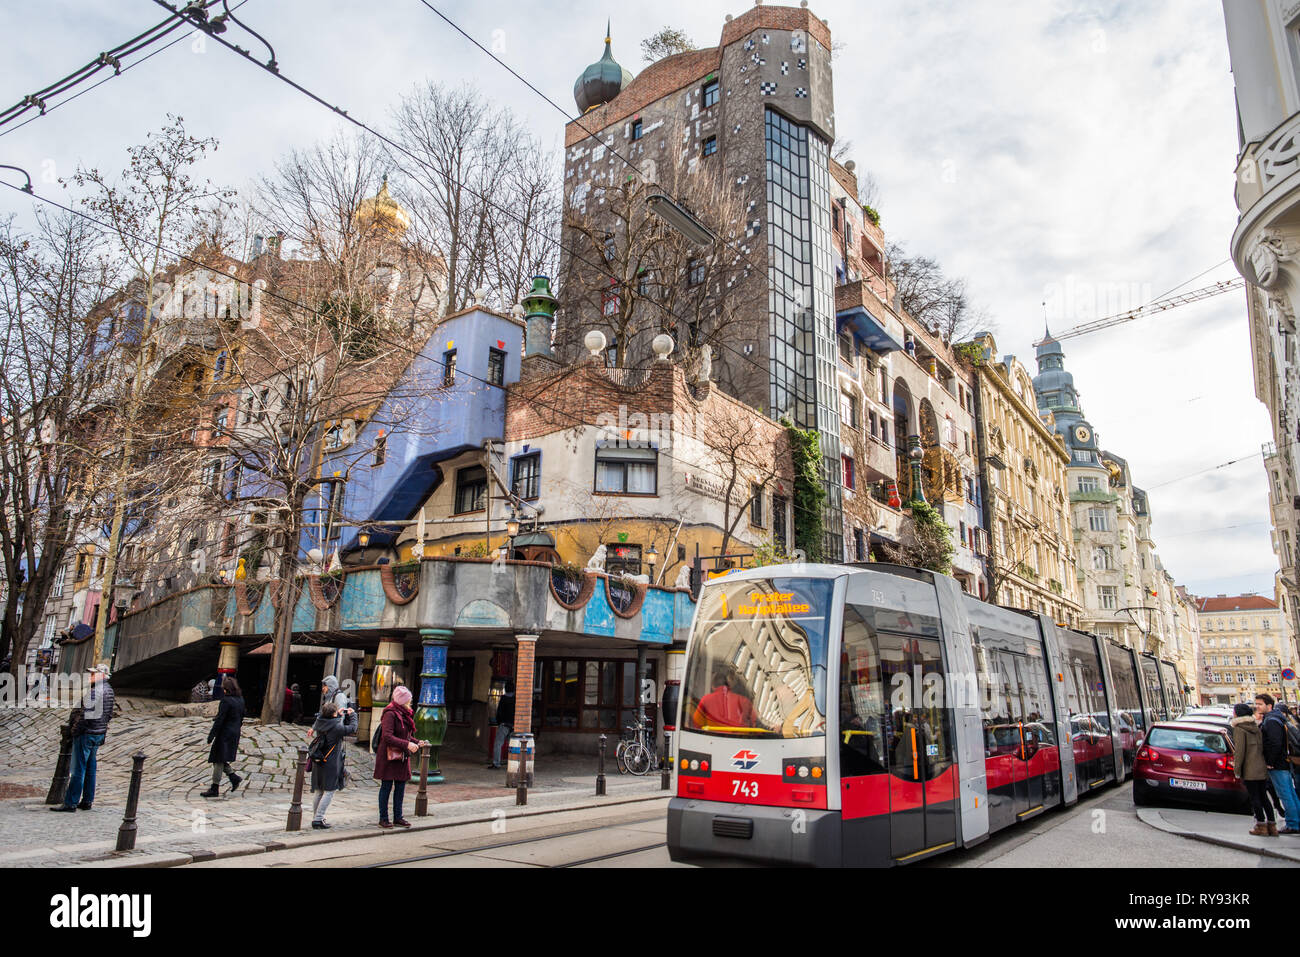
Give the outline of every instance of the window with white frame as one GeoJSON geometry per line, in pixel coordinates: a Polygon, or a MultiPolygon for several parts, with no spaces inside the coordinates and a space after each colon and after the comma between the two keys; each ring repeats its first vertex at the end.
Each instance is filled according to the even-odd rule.
{"type": "Polygon", "coordinates": [[[1112,531],[1111,515],[1109,510],[1105,508],[1089,508],[1088,513],[1089,527],[1091,531],[1112,531]]]}
{"type": "Polygon", "coordinates": [[[1104,586],[1098,586],[1098,600],[1100,608],[1107,610],[1114,610],[1118,608],[1117,599],[1117,586],[1104,586]]]}
{"type": "Polygon", "coordinates": [[[657,463],[658,453],[657,449],[625,448],[597,449],[595,459],[595,492],[637,495],[657,495],[657,463]]]}

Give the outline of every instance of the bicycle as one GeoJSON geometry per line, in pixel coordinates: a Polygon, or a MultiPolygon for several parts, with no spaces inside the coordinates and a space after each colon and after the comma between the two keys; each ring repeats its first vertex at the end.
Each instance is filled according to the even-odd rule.
{"type": "Polygon", "coordinates": [[[616,763],[621,774],[646,775],[657,765],[657,756],[648,730],[640,721],[633,726],[629,726],[624,729],[624,734],[616,750],[616,763]]]}

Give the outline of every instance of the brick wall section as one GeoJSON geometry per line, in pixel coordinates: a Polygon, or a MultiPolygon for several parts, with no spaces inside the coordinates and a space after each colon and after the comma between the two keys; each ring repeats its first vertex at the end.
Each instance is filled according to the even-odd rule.
{"type": "Polygon", "coordinates": [[[515,696],[516,700],[514,734],[531,732],[532,722],[533,682],[535,671],[535,656],[537,636],[516,636],[517,644],[515,686],[515,696]]]}
{"type": "Polygon", "coordinates": [[[670,363],[657,363],[648,370],[648,381],[634,388],[621,388],[612,380],[601,359],[589,360],[507,387],[505,436],[507,440],[527,440],[582,425],[595,425],[600,416],[618,412],[620,406],[626,406],[629,412],[660,413],[672,411],[674,401],[674,366],[670,363]]]}

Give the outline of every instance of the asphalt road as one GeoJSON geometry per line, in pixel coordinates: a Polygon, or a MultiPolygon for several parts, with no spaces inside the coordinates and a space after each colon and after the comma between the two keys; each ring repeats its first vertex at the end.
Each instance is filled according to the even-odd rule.
{"type": "MultiPolygon", "coordinates": [[[[397,833],[194,865],[198,867],[332,867],[451,868],[530,867],[620,868],[685,866],[671,863],[664,843],[666,798],[598,810],[583,810],[511,819],[508,813],[492,823],[476,823],[414,833],[397,833]]],[[[1246,868],[1295,866],[1285,861],[1171,835],[1146,825],[1136,815],[1128,785],[1101,790],[1070,809],[1050,812],[998,835],[974,849],[953,852],[911,866],[915,868],[982,867],[1061,867],[1246,868]]]]}

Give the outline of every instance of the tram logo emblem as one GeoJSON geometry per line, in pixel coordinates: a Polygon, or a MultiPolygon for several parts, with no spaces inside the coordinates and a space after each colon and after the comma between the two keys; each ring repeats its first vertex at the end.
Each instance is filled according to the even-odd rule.
{"type": "Polygon", "coordinates": [[[747,749],[743,749],[733,754],[732,759],[733,767],[739,770],[748,771],[754,768],[759,762],[759,755],[752,751],[747,749]]]}

